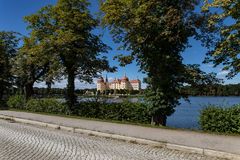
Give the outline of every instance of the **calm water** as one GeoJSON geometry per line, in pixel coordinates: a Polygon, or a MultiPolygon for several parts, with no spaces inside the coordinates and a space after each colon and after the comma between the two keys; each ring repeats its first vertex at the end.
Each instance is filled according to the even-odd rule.
{"type": "Polygon", "coordinates": [[[215,104],[220,105],[223,107],[230,106],[236,104],[240,104],[240,97],[190,97],[190,103],[187,102],[183,100],[181,100],[181,105],[177,107],[175,113],[169,117],[168,118],[167,122],[167,126],[171,127],[180,128],[195,129],[199,129],[199,125],[198,123],[200,111],[208,104],[215,104]]]}

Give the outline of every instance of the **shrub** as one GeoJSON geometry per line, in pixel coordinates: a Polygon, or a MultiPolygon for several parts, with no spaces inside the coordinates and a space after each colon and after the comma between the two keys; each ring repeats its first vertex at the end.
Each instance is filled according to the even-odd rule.
{"type": "Polygon", "coordinates": [[[200,120],[200,124],[202,129],[206,131],[218,132],[223,133],[240,133],[240,105],[236,105],[229,108],[223,108],[215,106],[210,106],[201,111],[200,120]]]}
{"type": "MultiPolygon", "coordinates": [[[[132,103],[128,102],[118,103],[91,102],[80,102],[77,107],[76,105],[76,110],[73,112],[75,116],[78,116],[90,118],[95,118],[107,120],[126,121],[128,122],[141,123],[149,124],[151,121],[151,116],[149,107],[145,104],[141,103],[132,103]]],[[[37,99],[31,99],[24,103],[24,98],[21,96],[14,96],[9,99],[8,105],[12,108],[18,109],[22,109],[33,112],[39,112],[59,114],[68,114],[70,113],[67,106],[59,101],[55,99],[51,98],[37,99]]]]}
{"type": "Polygon", "coordinates": [[[92,118],[96,118],[108,120],[126,121],[131,122],[144,123],[148,123],[148,125],[151,121],[151,116],[148,108],[147,105],[140,103],[132,103],[128,102],[120,103],[107,103],[87,102],[81,102],[77,108],[77,115],[84,117],[92,118]]]}
{"type": "Polygon", "coordinates": [[[55,99],[49,98],[46,98],[42,99],[30,99],[26,104],[26,110],[34,112],[43,112],[47,113],[64,114],[68,114],[68,111],[66,105],[63,104],[55,99]]]}
{"type": "Polygon", "coordinates": [[[8,107],[15,109],[24,109],[25,107],[25,97],[22,95],[13,95],[15,96],[11,96],[8,100],[7,103],[8,107]]]}

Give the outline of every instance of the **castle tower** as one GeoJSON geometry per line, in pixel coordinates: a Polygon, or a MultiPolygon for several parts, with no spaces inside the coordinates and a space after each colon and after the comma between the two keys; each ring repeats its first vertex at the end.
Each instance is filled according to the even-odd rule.
{"type": "Polygon", "coordinates": [[[105,82],[108,83],[108,78],[106,74],[105,82]]]}
{"type": "Polygon", "coordinates": [[[97,90],[103,92],[101,91],[105,90],[106,87],[104,81],[103,77],[100,77],[98,81],[97,82],[97,90]]]}

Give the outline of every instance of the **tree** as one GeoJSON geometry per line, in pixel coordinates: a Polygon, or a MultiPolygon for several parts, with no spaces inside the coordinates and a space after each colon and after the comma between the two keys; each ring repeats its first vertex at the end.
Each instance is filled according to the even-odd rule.
{"type": "MultiPolygon", "coordinates": [[[[197,92],[201,93],[201,95],[204,95],[211,94],[212,86],[223,83],[223,80],[218,78],[217,79],[217,74],[212,72],[213,73],[207,73],[201,70],[199,65],[193,64],[195,65],[186,65],[185,68],[186,68],[185,73],[183,73],[186,78],[186,79],[185,83],[193,89],[197,92]],[[203,93],[204,89],[208,91],[205,93],[203,93]],[[209,86],[209,90],[208,88],[209,86]]],[[[185,88],[184,86],[183,91],[185,88]]],[[[187,93],[186,95],[188,95],[187,93]]]]}
{"type": "Polygon", "coordinates": [[[216,66],[223,64],[224,66],[223,70],[229,71],[228,78],[231,78],[238,74],[240,70],[240,62],[239,58],[240,50],[240,31],[239,33],[240,27],[240,0],[217,0],[209,1],[205,0],[205,4],[203,7],[204,12],[210,13],[207,24],[208,30],[204,30],[203,37],[209,37],[203,39],[205,44],[209,49],[205,63],[212,63],[216,66]]]}
{"type": "Polygon", "coordinates": [[[76,77],[81,81],[83,81],[91,83],[94,77],[97,77],[99,73],[105,70],[110,71],[115,70],[109,66],[108,62],[104,56],[101,56],[101,53],[106,53],[108,50],[110,48],[101,41],[99,36],[93,34],[93,30],[98,26],[98,21],[92,17],[88,9],[89,3],[85,0],[59,0],[55,6],[48,6],[43,8],[37,13],[32,15],[25,18],[28,23],[33,35],[39,39],[40,44],[49,44],[51,48],[55,49],[53,53],[56,62],[59,63],[63,71],[62,74],[67,77],[68,81],[67,88],[67,97],[69,109],[74,112],[74,105],[76,102],[76,98],[74,93],[75,87],[74,81],[76,77]]]}
{"type": "Polygon", "coordinates": [[[174,108],[179,104],[179,99],[186,96],[181,94],[180,90],[183,88],[185,83],[189,82],[189,78],[187,72],[187,67],[183,63],[181,54],[188,46],[188,38],[197,35],[197,27],[202,17],[194,13],[194,8],[199,2],[195,0],[185,0],[181,1],[163,0],[105,0],[101,5],[101,9],[103,12],[103,24],[108,26],[116,43],[124,44],[119,48],[131,51],[131,55],[120,55],[118,57],[122,65],[130,63],[135,59],[143,72],[147,73],[148,78],[145,80],[148,84],[146,92],[146,97],[149,104],[152,108],[152,113],[155,124],[166,125],[166,118],[174,112],[174,108]]]}
{"type": "Polygon", "coordinates": [[[9,69],[10,65],[9,67],[9,61],[7,56],[6,55],[5,50],[3,46],[4,45],[0,43],[0,99],[1,101],[4,93],[4,90],[5,92],[7,86],[9,86],[9,80],[10,74],[9,69]]]}
{"type": "Polygon", "coordinates": [[[15,57],[16,53],[18,49],[18,43],[19,41],[18,34],[14,32],[0,32],[0,100],[2,100],[4,92],[5,92],[12,86],[13,82],[13,77],[10,71],[12,67],[11,62],[12,58],[15,57]]]}
{"type": "Polygon", "coordinates": [[[185,83],[189,84],[194,87],[198,87],[202,88],[203,86],[201,85],[214,85],[223,83],[223,80],[218,78],[217,79],[217,74],[212,72],[213,73],[207,73],[203,71],[200,69],[200,65],[196,64],[192,65],[186,65],[185,68],[185,73],[182,74],[185,74],[186,79],[185,83]]]}
{"type": "Polygon", "coordinates": [[[49,61],[48,57],[44,53],[48,51],[46,51],[39,45],[37,40],[33,37],[27,38],[29,37],[25,37],[23,46],[19,49],[18,55],[15,57],[14,62],[14,68],[12,68],[12,72],[16,77],[17,81],[16,82],[20,89],[22,89],[25,94],[25,98],[28,100],[34,93],[33,87],[35,82],[45,78],[44,77],[48,72],[51,66],[50,64],[51,62],[51,58],[49,61]]]}

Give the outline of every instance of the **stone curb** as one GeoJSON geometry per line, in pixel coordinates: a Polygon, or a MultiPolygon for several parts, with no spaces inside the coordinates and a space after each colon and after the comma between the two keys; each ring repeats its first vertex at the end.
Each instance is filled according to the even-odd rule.
{"type": "Polygon", "coordinates": [[[76,128],[65,126],[54,124],[36,121],[32,120],[17,118],[9,116],[1,115],[0,114],[0,119],[8,120],[16,122],[44,127],[52,128],[53,129],[57,129],[65,131],[83,134],[85,134],[102,137],[125,141],[132,143],[135,143],[149,145],[156,147],[165,147],[169,149],[177,150],[190,153],[195,153],[208,156],[223,158],[231,160],[240,160],[240,155],[225,152],[212,150],[210,149],[202,148],[192,147],[181,145],[173,144],[166,142],[159,142],[145,139],[130,137],[121,135],[105,133],[97,131],[88,130],[84,129],[76,128]]]}
{"type": "Polygon", "coordinates": [[[222,158],[221,157],[226,159],[233,160],[240,160],[240,155],[229,153],[224,152],[220,151],[217,151],[209,149],[204,149],[204,155],[209,156],[213,156],[218,157],[222,158]]]}

